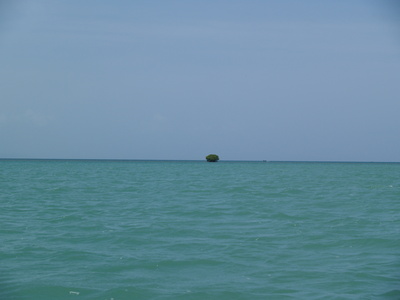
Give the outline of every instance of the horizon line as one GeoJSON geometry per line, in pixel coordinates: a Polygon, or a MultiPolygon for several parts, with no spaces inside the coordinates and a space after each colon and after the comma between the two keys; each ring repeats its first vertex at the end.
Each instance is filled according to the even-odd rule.
{"type": "MultiPolygon", "coordinates": [[[[208,162],[204,159],[140,159],[110,158],[9,158],[5,157],[0,159],[0,161],[20,160],[33,161],[90,161],[119,161],[154,162],[208,162]]],[[[259,160],[242,160],[238,159],[230,160],[221,160],[221,159],[217,162],[250,162],[273,163],[400,163],[399,161],[363,161],[329,160],[259,160]]]]}

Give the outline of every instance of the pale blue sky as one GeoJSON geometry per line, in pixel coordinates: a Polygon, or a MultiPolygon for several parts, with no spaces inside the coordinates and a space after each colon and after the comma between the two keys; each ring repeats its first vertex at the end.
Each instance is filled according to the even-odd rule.
{"type": "Polygon", "coordinates": [[[400,161],[400,86],[399,81],[400,59],[400,39],[397,7],[389,1],[347,0],[328,1],[312,0],[257,1],[249,0],[157,1],[49,0],[1,1],[0,8],[0,158],[100,158],[123,159],[203,159],[208,153],[217,153],[224,160],[400,161]]]}

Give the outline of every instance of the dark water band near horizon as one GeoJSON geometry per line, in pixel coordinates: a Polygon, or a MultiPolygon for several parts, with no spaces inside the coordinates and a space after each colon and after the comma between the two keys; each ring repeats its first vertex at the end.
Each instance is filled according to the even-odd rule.
{"type": "MultiPolygon", "coordinates": [[[[0,161],[70,161],[93,162],[208,162],[204,159],[144,159],[122,158],[37,158],[23,157],[19,158],[9,157],[2,157],[0,161]]],[[[394,161],[369,161],[331,160],[322,161],[318,160],[303,160],[258,160],[242,160],[238,159],[232,160],[221,159],[217,162],[230,163],[235,163],[233,162],[244,163],[248,162],[251,163],[260,163],[258,162],[267,163],[346,163],[355,164],[359,163],[364,164],[375,164],[373,163],[382,164],[400,164],[400,162],[394,161]]]]}
{"type": "Polygon", "coordinates": [[[400,163],[355,163],[295,162],[253,163],[245,162],[199,163],[195,161],[160,161],[114,160],[29,160],[1,159],[0,164],[0,299],[115,299],[400,299],[400,163]]]}

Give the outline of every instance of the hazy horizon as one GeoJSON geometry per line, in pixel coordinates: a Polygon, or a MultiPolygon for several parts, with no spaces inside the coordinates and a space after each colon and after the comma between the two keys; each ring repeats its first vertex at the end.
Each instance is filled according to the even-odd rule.
{"type": "MultiPolygon", "coordinates": [[[[120,158],[116,159],[110,158],[0,158],[0,161],[88,161],[121,162],[189,162],[203,162],[208,163],[205,158],[203,159],[131,159],[133,158],[128,159],[120,158]]],[[[220,159],[218,163],[278,163],[306,163],[337,164],[378,164],[400,164],[400,162],[384,161],[296,161],[262,160],[232,160],[220,159]]]]}

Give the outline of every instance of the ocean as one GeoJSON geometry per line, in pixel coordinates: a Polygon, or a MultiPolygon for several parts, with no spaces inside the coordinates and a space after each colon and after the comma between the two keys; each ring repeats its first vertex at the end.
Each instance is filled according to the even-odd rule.
{"type": "Polygon", "coordinates": [[[400,299],[400,163],[223,162],[211,163],[196,161],[17,160],[0,160],[0,300],[35,299],[41,300],[84,299],[117,300],[126,299],[346,299],[400,299]]]}

